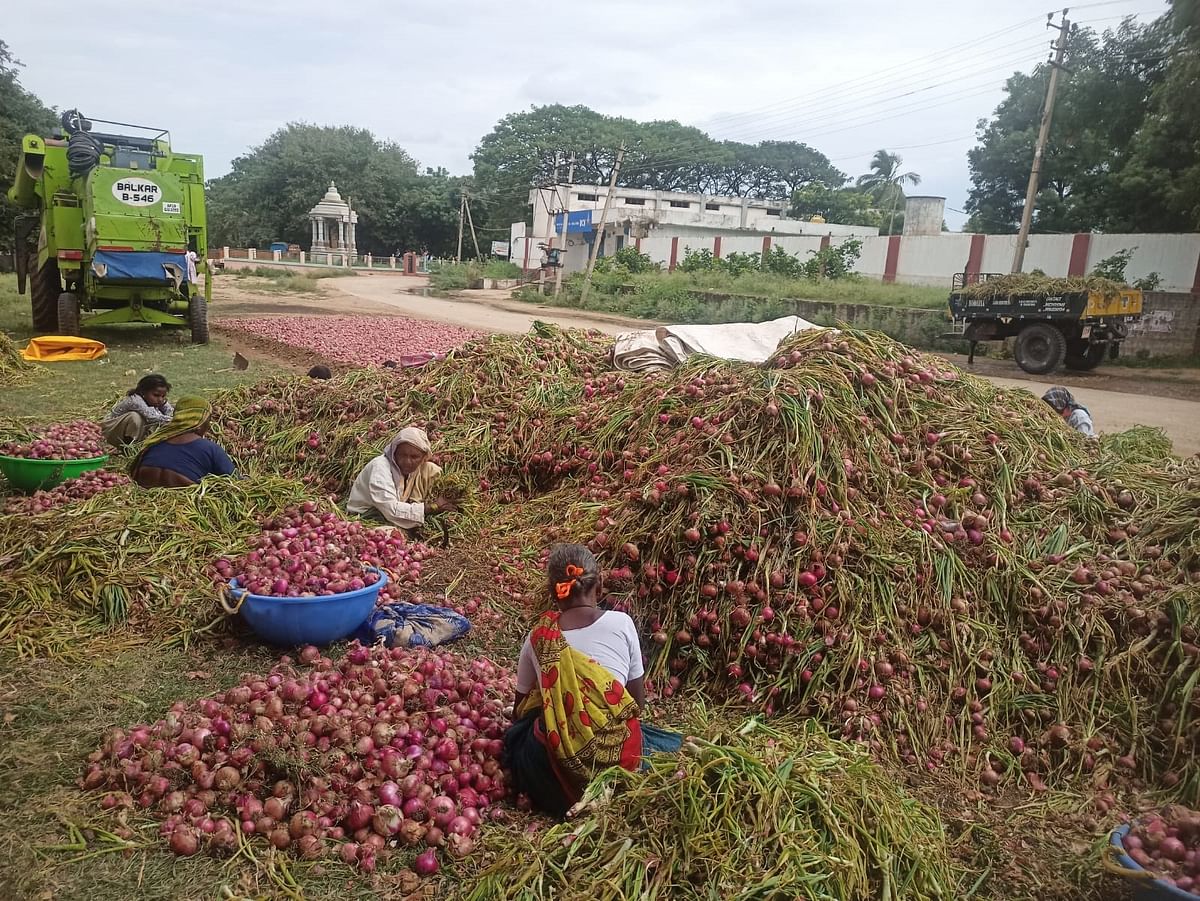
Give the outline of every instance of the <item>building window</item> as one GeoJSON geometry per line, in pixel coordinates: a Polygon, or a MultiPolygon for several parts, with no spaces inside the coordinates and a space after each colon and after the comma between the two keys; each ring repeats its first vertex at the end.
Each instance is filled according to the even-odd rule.
{"type": "Polygon", "coordinates": [[[766,211],[766,215],[780,217],[783,211],[779,208],[768,208],[766,211]]]}
{"type": "Polygon", "coordinates": [[[576,195],[576,199],[580,201],[587,201],[594,202],[598,201],[598,196],[595,194],[585,193],[581,193],[576,195]]]}
{"type": "Polygon", "coordinates": [[[705,203],[705,210],[710,211],[719,212],[721,208],[720,203],[710,203],[705,203]]]}
{"type": "Polygon", "coordinates": [[[691,203],[687,201],[680,201],[672,200],[669,205],[674,208],[679,208],[688,209],[691,207],[691,203]]]}
{"type": "Polygon", "coordinates": [[[645,206],[645,199],[641,198],[625,197],[623,201],[626,205],[630,205],[645,206]]]}

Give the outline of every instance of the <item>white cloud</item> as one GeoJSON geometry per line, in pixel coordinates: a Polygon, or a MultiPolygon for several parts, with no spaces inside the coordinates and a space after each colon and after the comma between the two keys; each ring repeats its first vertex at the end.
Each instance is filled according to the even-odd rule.
{"type": "MultiPolygon", "coordinates": [[[[26,66],[22,81],[48,103],[98,117],[167,126],[179,148],[204,154],[209,175],[222,174],[232,160],[288,121],[359,125],[400,144],[424,164],[469,172],[471,150],[502,116],[539,102],[583,103],[609,114],[681,120],[720,137],[754,142],[765,138],[805,140],[855,175],[863,171],[875,149],[900,147],[907,168],[923,174],[922,192],[947,195],[949,206],[961,210],[969,183],[965,156],[977,119],[987,117],[1001,97],[1004,77],[1040,58],[1053,34],[1043,29],[1046,1],[897,3],[872,0],[833,5],[805,0],[617,0],[604,4],[503,3],[459,0],[409,5],[373,0],[292,0],[246,4],[232,0],[211,0],[199,7],[157,6],[151,16],[67,0],[43,0],[36,16],[7,17],[4,39],[26,66]],[[72,21],[71,39],[47,23],[72,21]],[[990,34],[987,42],[953,50],[990,34]]],[[[1157,0],[1120,0],[1078,9],[1075,17],[1102,30],[1124,13],[1156,15],[1166,7],[1157,0]]],[[[952,226],[964,217],[948,213],[952,226]]]]}

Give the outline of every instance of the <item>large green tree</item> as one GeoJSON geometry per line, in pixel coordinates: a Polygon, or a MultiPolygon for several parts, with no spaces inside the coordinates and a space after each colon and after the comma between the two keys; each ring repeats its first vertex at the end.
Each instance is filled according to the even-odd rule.
{"type": "Polygon", "coordinates": [[[13,182],[23,136],[28,133],[48,135],[58,122],[56,114],[20,84],[18,75],[21,65],[4,42],[0,39],[0,252],[11,252],[13,248],[13,222],[19,210],[8,201],[6,194],[13,182]]]}
{"type": "Polygon", "coordinates": [[[1167,53],[1166,70],[1161,80],[1151,91],[1146,115],[1134,136],[1128,162],[1117,171],[1110,190],[1115,209],[1108,218],[1113,230],[1200,231],[1200,0],[1175,0],[1165,24],[1170,27],[1173,40],[1167,53]]]}
{"type": "MultiPolygon", "coordinates": [[[[1068,39],[1050,136],[1047,144],[1032,230],[1061,232],[1097,229],[1161,231],[1168,227],[1146,195],[1146,181],[1162,177],[1162,165],[1139,157],[1153,100],[1160,97],[1179,44],[1165,18],[1146,25],[1127,18],[1118,28],[1100,33],[1076,27],[1068,39]]],[[[1013,232],[1019,223],[1050,70],[1044,63],[1029,73],[1015,73],[1006,83],[1005,94],[992,119],[979,122],[978,145],[967,154],[972,183],[967,202],[971,231],[1013,232]]],[[[1183,152],[1183,161],[1197,158],[1195,145],[1183,152]]],[[[1169,100],[1186,105],[1188,101],[1171,92],[1169,100]]]]}
{"type": "Polygon", "coordinates": [[[360,251],[381,254],[424,247],[437,254],[449,251],[457,225],[458,202],[463,180],[450,178],[443,170],[419,172],[416,162],[398,145],[379,139],[366,129],[293,123],[275,132],[263,144],[234,160],[230,173],[208,182],[210,241],[211,245],[260,246],[279,239],[307,246],[311,235],[307,213],[334,180],[342,197],[350,199],[359,215],[357,242],[360,251]]]}
{"type": "Polygon", "coordinates": [[[616,149],[623,143],[627,149],[619,178],[621,186],[690,192],[784,198],[808,184],[842,185],[846,178],[824,155],[802,143],[769,141],[756,145],[714,140],[699,129],[671,121],[638,122],[631,119],[604,115],[586,107],[554,104],[506,116],[480,142],[473,156],[476,188],[489,207],[489,224],[498,227],[528,218],[528,195],[531,187],[551,183],[557,169],[559,179],[566,179],[568,158],[575,157],[575,182],[606,184],[615,164],[616,149]]]}

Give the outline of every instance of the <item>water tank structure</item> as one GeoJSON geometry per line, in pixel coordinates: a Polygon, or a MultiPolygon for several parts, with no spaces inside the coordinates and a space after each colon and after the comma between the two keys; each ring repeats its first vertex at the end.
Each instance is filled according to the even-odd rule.
{"type": "Polygon", "coordinates": [[[907,236],[936,236],[941,234],[945,210],[945,198],[937,196],[906,196],[905,215],[902,235],[907,236]]]}

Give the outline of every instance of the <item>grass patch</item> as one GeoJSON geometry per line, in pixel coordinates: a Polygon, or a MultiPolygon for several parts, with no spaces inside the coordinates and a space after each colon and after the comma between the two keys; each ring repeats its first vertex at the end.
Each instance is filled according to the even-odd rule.
{"type": "MultiPolygon", "coordinates": [[[[0,418],[22,417],[50,421],[80,417],[101,417],[144,373],[162,372],[172,382],[174,398],[191,393],[206,393],[244,383],[256,381],[279,371],[272,367],[257,364],[245,372],[233,371],[230,352],[222,344],[192,345],[187,330],[141,325],[86,329],[87,335],[107,344],[109,354],[100,360],[45,364],[21,385],[0,391],[0,418]]],[[[20,347],[33,337],[29,295],[18,295],[14,275],[0,275],[0,330],[7,332],[20,347]]]]}
{"type": "MultiPolygon", "coordinates": [[[[948,330],[948,321],[940,313],[946,309],[947,293],[944,289],[883,283],[856,277],[817,280],[792,278],[771,273],[747,272],[737,275],[719,271],[631,273],[621,270],[596,273],[586,304],[581,303],[582,274],[567,276],[557,305],[662,322],[696,324],[764,321],[794,314],[820,325],[833,326],[842,321],[856,328],[877,330],[914,347],[942,350],[956,350],[961,342],[946,342],[938,336],[948,330]]],[[[548,299],[532,286],[515,292],[515,298],[544,305],[548,299]]]]}
{"type": "Polygon", "coordinates": [[[495,279],[499,280],[520,278],[522,271],[516,264],[504,260],[492,259],[483,263],[472,261],[460,263],[434,263],[430,272],[430,286],[436,290],[443,291],[461,290],[466,289],[481,279],[495,279]]]}
{"type": "Polygon", "coordinates": [[[256,279],[255,289],[263,293],[280,294],[311,294],[320,291],[319,282],[324,279],[348,277],[358,275],[353,270],[344,268],[318,268],[310,269],[282,268],[259,266],[252,268],[244,268],[230,269],[218,275],[218,279],[227,276],[231,276],[239,280],[256,279]]]}
{"type": "Polygon", "coordinates": [[[941,310],[946,308],[948,293],[945,289],[911,285],[889,284],[859,277],[815,280],[792,278],[771,273],[747,272],[737,275],[719,271],[629,273],[619,270],[594,275],[587,305],[580,304],[582,275],[577,273],[566,277],[562,300],[570,306],[673,321],[710,322],[728,321],[718,302],[724,298],[737,299],[738,303],[771,313],[796,299],[845,304],[868,304],[897,308],[941,310]]]}

